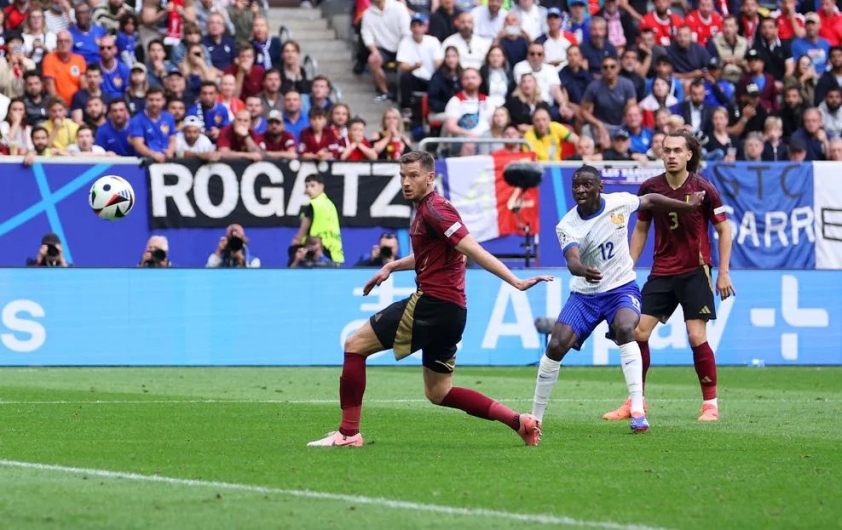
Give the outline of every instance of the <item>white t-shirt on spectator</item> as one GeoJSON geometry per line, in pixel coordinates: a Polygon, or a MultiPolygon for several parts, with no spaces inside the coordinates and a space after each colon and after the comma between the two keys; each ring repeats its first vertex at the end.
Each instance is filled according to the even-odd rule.
{"type": "Polygon", "coordinates": [[[479,36],[475,33],[471,38],[470,42],[466,42],[464,38],[459,33],[455,33],[442,42],[442,49],[445,50],[451,46],[455,47],[458,51],[460,55],[460,65],[464,68],[471,68],[480,69],[484,63],[489,49],[491,47],[492,41],[479,36]]]}
{"type": "Polygon", "coordinates": [[[541,92],[541,96],[543,100],[551,103],[556,102],[551,91],[553,86],[561,86],[558,70],[548,63],[543,63],[541,69],[537,72],[534,71],[527,59],[516,64],[514,68],[513,73],[516,82],[519,83],[524,74],[531,73],[536,79],[538,88],[541,92]]]}
{"type": "Polygon", "coordinates": [[[106,154],[105,149],[97,145],[93,145],[90,152],[82,152],[77,144],[71,144],[67,147],[66,151],[71,154],[81,154],[102,155],[106,154]]]}
{"type": "Polygon", "coordinates": [[[446,119],[454,118],[458,126],[467,130],[476,131],[478,136],[490,130],[491,119],[496,108],[482,95],[478,98],[470,98],[464,95],[464,92],[459,92],[449,100],[445,108],[445,113],[446,119]]]}
{"type": "Polygon", "coordinates": [[[497,16],[492,18],[491,13],[486,5],[474,7],[471,11],[474,21],[474,34],[491,40],[495,39],[503,28],[508,11],[504,9],[499,9],[497,16]]]}
{"type": "Polygon", "coordinates": [[[57,39],[56,34],[48,31],[45,34],[35,35],[28,33],[23,33],[24,46],[23,50],[36,64],[40,64],[45,54],[54,51],[57,45],[57,39]],[[34,44],[36,40],[41,40],[41,42],[44,47],[35,51],[34,44]]]}
{"type": "Polygon", "coordinates": [[[208,137],[203,134],[200,135],[193,146],[190,146],[185,140],[183,132],[179,132],[176,137],[176,157],[183,157],[185,152],[198,153],[206,153],[214,151],[215,147],[208,137]]]}
{"type": "Polygon", "coordinates": [[[522,29],[529,35],[529,40],[533,41],[542,35],[548,29],[547,20],[546,8],[540,6],[535,3],[529,12],[519,8],[515,8],[515,12],[520,20],[522,29]]]}
{"type": "Polygon", "coordinates": [[[410,25],[410,15],[405,5],[400,3],[396,0],[386,0],[382,11],[373,3],[366,9],[362,17],[361,28],[361,36],[366,47],[373,45],[391,52],[397,52],[399,44],[403,37],[411,36],[410,25]]]}
{"type": "Polygon", "coordinates": [[[420,43],[416,42],[411,36],[401,40],[397,53],[397,61],[400,63],[414,64],[419,62],[423,65],[411,73],[416,77],[428,81],[429,81],[436,70],[436,62],[443,60],[444,52],[440,42],[435,37],[428,35],[424,35],[420,43]]]}
{"type": "Polygon", "coordinates": [[[561,61],[557,68],[558,72],[567,65],[567,51],[574,43],[565,34],[562,30],[559,35],[558,39],[554,39],[547,33],[547,40],[543,43],[545,52],[545,62],[550,63],[557,61],[561,61]]]}

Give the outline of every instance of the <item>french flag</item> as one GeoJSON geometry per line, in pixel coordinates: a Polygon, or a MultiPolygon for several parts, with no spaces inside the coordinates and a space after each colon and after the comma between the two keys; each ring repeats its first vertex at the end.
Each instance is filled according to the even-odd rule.
{"type": "Polygon", "coordinates": [[[539,219],[539,200],[537,187],[530,189],[525,192],[506,183],[503,177],[503,171],[507,164],[521,160],[534,160],[534,153],[512,153],[499,150],[488,156],[473,156],[442,159],[436,161],[437,184],[439,193],[451,202],[460,214],[464,223],[476,240],[482,242],[509,235],[523,235],[525,231],[522,227],[528,225],[531,233],[536,233],[540,230],[539,219]],[[517,214],[518,209],[521,217],[519,222],[517,214]]]}

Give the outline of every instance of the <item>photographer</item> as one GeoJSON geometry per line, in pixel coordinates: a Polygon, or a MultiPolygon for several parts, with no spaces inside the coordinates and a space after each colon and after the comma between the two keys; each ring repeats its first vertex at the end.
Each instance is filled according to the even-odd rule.
{"type": "Polygon", "coordinates": [[[68,267],[68,263],[65,261],[60,240],[56,234],[52,233],[47,233],[42,239],[40,248],[37,256],[34,260],[29,258],[27,265],[38,267],[68,267]]]}
{"type": "Polygon", "coordinates": [[[295,246],[291,247],[291,260],[289,264],[289,268],[312,268],[337,267],[340,265],[335,263],[325,254],[321,239],[316,236],[309,236],[303,246],[295,246]]]}
{"type": "Polygon", "coordinates": [[[226,231],[226,235],[220,238],[219,245],[215,252],[210,255],[206,264],[207,268],[259,268],[261,263],[259,258],[250,256],[248,246],[248,239],[245,234],[243,227],[237,224],[231,224],[226,231]]]}
{"type": "Polygon", "coordinates": [[[370,256],[363,256],[356,264],[357,267],[374,267],[379,268],[395,260],[400,259],[399,248],[399,244],[396,235],[392,233],[385,233],[380,236],[379,243],[373,247],[370,256]]]}
{"type": "Polygon", "coordinates": [[[138,267],[145,268],[167,268],[172,267],[168,254],[168,241],[166,237],[162,236],[151,236],[149,239],[141,260],[138,267]]]}

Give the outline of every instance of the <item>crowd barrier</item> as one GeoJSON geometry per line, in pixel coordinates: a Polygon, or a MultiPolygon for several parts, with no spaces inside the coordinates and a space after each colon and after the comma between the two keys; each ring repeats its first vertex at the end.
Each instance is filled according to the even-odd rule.
{"type": "MultiPolygon", "coordinates": [[[[361,290],[372,270],[329,270],[313,271],[274,269],[247,271],[193,269],[50,269],[0,268],[0,365],[341,365],[343,339],[374,313],[415,290],[412,272],[397,273],[366,298],[361,290]]],[[[722,365],[746,365],[759,358],[767,365],[842,365],[842,271],[733,271],[737,296],[717,304],[718,319],[708,325],[708,340],[722,365]]],[[[539,361],[545,339],[534,327],[536,317],[556,316],[568,295],[570,276],[564,269],[538,269],[528,273],[555,275],[557,280],[520,293],[485,271],[470,269],[467,277],[468,323],[458,354],[458,365],[529,365],[539,361]]],[[[683,365],[693,363],[680,310],[666,325],[657,327],[650,341],[653,364],[683,365]]],[[[608,327],[603,322],[580,352],[570,352],[565,365],[618,365],[618,348],[604,337],[608,327]]],[[[371,365],[395,365],[394,356],[389,352],[371,358],[371,365]]],[[[417,354],[400,364],[419,365],[417,354]]],[[[646,271],[638,271],[638,282],[645,281],[646,271]]]]}

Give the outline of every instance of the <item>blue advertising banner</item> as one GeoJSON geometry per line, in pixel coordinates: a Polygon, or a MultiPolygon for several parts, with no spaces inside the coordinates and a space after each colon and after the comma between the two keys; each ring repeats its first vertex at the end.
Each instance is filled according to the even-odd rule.
{"type": "MultiPolygon", "coordinates": [[[[291,270],[0,269],[0,365],[341,365],[343,340],[375,312],[415,291],[413,273],[397,273],[368,297],[362,297],[362,287],[372,271],[352,270],[291,270]]],[[[718,319],[708,325],[708,339],[720,364],[743,365],[759,358],[767,364],[842,364],[842,271],[734,271],[732,275],[738,294],[717,306],[718,319]]],[[[529,365],[539,361],[545,339],[533,327],[536,317],[556,316],[568,296],[570,275],[561,270],[538,270],[534,273],[555,274],[557,280],[520,293],[483,270],[467,271],[468,322],[458,355],[459,365],[529,365]]],[[[692,358],[680,309],[666,325],[657,327],[650,341],[653,364],[692,364],[692,358]]],[[[618,346],[604,337],[608,325],[602,323],[580,352],[571,352],[564,362],[571,365],[618,365],[618,346]]],[[[395,359],[388,351],[369,360],[372,365],[395,365],[395,359]]],[[[420,364],[417,354],[400,364],[420,364]]],[[[646,272],[640,270],[637,281],[644,281],[646,272]]]]}
{"type": "Polygon", "coordinates": [[[814,206],[814,174],[813,163],[754,163],[744,162],[732,164],[721,163],[710,166],[704,173],[719,191],[727,212],[734,236],[733,240],[731,264],[732,268],[781,268],[816,269],[816,240],[814,206]]]}

